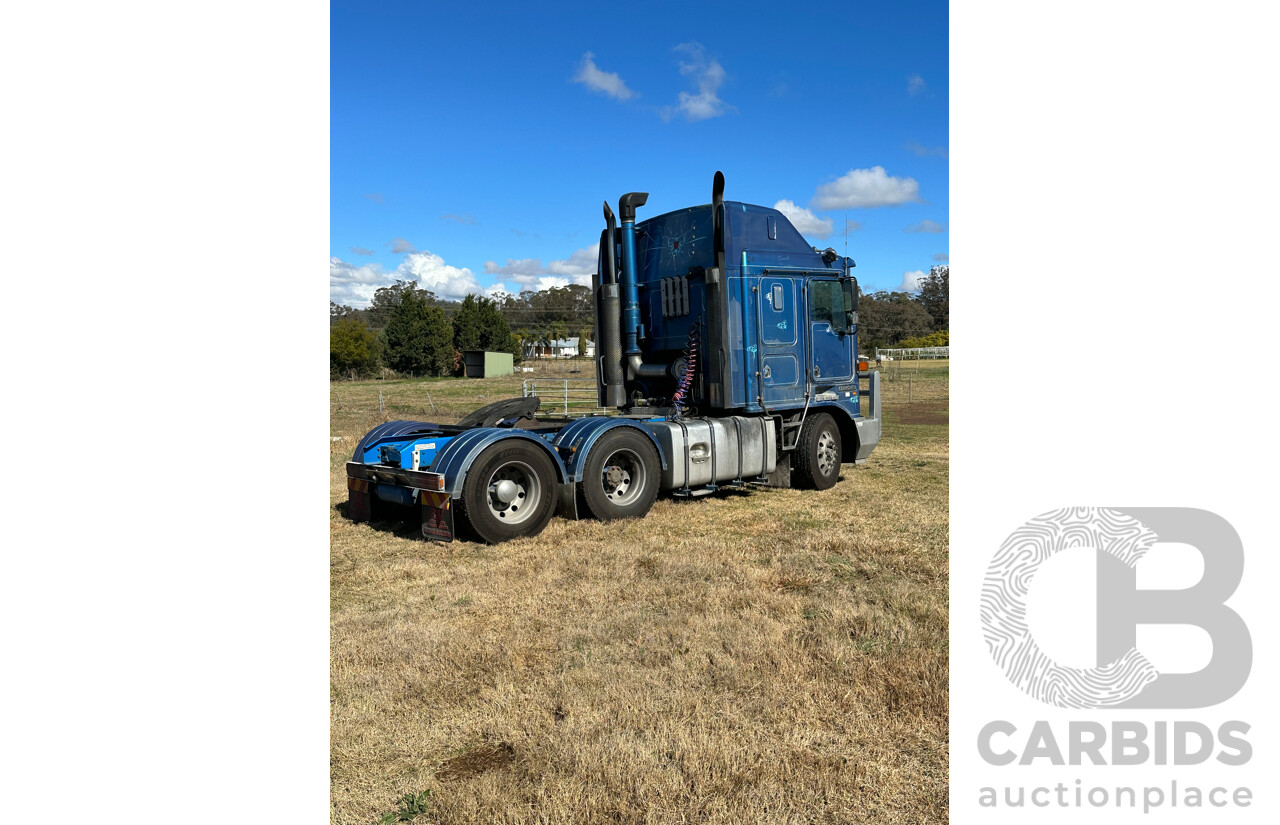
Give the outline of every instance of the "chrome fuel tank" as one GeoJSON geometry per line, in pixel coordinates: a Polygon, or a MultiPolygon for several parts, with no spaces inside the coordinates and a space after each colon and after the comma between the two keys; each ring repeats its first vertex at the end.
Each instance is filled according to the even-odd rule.
{"type": "Polygon", "coordinates": [[[771,473],[776,465],[776,431],[772,417],[718,417],[644,422],[646,426],[654,433],[668,458],[668,468],[662,472],[661,488],[665,490],[698,486],[738,479],[746,480],[771,473]]]}

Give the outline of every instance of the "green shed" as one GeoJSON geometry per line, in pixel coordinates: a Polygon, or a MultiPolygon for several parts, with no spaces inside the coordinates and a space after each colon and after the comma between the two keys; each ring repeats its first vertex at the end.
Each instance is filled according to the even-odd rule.
{"type": "Polygon", "coordinates": [[[481,351],[464,351],[464,376],[479,378],[509,375],[514,373],[513,354],[505,352],[481,351]]]}

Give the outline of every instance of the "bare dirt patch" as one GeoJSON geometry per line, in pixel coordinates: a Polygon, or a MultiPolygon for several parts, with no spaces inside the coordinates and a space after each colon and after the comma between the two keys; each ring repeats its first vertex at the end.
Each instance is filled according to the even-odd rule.
{"type": "Polygon", "coordinates": [[[948,407],[947,402],[921,401],[902,405],[894,410],[897,419],[897,423],[905,425],[946,425],[948,421],[948,407]]]}
{"type": "Polygon", "coordinates": [[[501,742],[496,745],[479,747],[459,756],[447,760],[435,774],[436,778],[442,781],[449,781],[469,778],[492,769],[505,767],[515,760],[515,749],[509,742],[501,742]]]}

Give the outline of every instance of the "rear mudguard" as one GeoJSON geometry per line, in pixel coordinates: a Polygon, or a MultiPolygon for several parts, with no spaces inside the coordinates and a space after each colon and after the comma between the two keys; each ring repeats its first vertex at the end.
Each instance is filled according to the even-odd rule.
{"type": "Polygon", "coordinates": [[[507,428],[477,428],[455,436],[441,449],[429,470],[445,477],[445,491],[453,498],[460,497],[464,485],[466,472],[482,451],[497,442],[506,439],[522,439],[534,443],[550,457],[557,473],[557,484],[572,483],[572,479],[556,450],[544,439],[526,431],[507,428]]]}
{"type": "MultiPolygon", "coordinates": [[[[643,433],[653,443],[663,470],[667,469],[667,458],[654,434],[635,420],[610,417],[589,417],[574,421],[559,431],[552,442],[525,430],[491,427],[478,427],[459,434],[448,436],[448,441],[439,450],[427,471],[444,477],[443,494],[451,498],[461,497],[467,471],[485,449],[505,439],[521,439],[533,442],[551,458],[556,474],[558,510],[561,516],[577,518],[575,485],[582,480],[586,460],[591,448],[606,431],[619,427],[631,427],[643,433]]],[[[355,462],[373,464],[378,460],[376,453],[381,444],[439,430],[439,425],[423,422],[395,421],[383,424],[368,433],[357,446],[354,457],[355,462]]]]}
{"type": "Polygon", "coordinates": [[[634,419],[597,416],[577,419],[559,431],[555,440],[555,447],[564,459],[566,470],[572,482],[582,482],[585,465],[591,448],[604,433],[618,427],[631,427],[645,434],[654,445],[658,455],[662,470],[667,469],[667,458],[654,434],[634,419]]]}
{"type": "Polygon", "coordinates": [[[532,442],[547,453],[551,459],[557,475],[557,511],[562,517],[577,519],[577,511],[574,481],[557,451],[543,438],[522,430],[506,428],[477,428],[455,436],[439,451],[429,471],[445,476],[445,492],[453,499],[461,496],[467,470],[486,448],[505,439],[520,439],[532,442]]]}
{"type": "Polygon", "coordinates": [[[424,422],[397,420],[382,424],[369,431],[361,440],[354,451],[353,460],[360,463],[375,463],[379,460],[377,455],[366,457],[367,452],[377,449],[383,441],[402,438],[409,435],[434,432],[440,430],[440,425],[424,422]]]}

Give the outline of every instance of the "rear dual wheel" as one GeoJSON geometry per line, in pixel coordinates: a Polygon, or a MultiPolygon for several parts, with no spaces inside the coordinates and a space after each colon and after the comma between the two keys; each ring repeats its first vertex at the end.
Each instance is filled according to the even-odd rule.
{"type": "Polygon", "coordinates": [[[553,464],[546,452],[528,440],[512,440],[498,443],[483,451],[468,471],[459,503],[459,514],[477,538],[487,543],[494,544],[521,537],[538,535],[554,515],[557,475],[553,464]]]}
{"type": "Polygon", "coordinates": [[[587,509],[596,518],[603,521],[625,518],[641,517],[647,514],[657,495],[660,477],[660,465],[657,451],[648,437],[634,428],[618,427],[605,432],[591,448],[584,470],[581,488],[587,509]]]}

